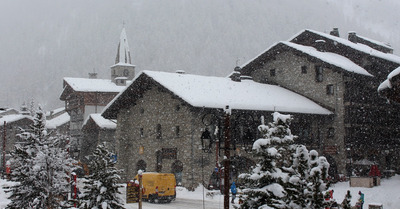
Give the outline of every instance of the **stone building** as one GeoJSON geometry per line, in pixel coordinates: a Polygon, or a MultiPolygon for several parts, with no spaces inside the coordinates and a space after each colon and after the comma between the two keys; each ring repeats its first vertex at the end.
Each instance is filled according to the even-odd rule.
{"type": "Polygon", "coordinates": [[[1,154],[1,161],[0,166],[2,173],[4,170],[4,165],[7,160],[11,157],[10,154],[11,151],[14,150],[14,145],[20,142],[20,138],[16,135],[20,133],[21,133],[21,128],[25,130],[31,129],[30,128],[30,126],[33,125],[33,118],[30,116],[19,114],[12,114],[8,115],[0,116],[0,134],[2,143],[1,150],[2,156],[1,154]],[[5,152],[3,152],[3,148],[5,148],[5,152]],[[3,156],[4,153],[5,156],[3,156]]]}
{"type": "Polygon", "coordinates": [[[218,177],[217,172],[223,159],[224,139],[224,109],[228,104],[231,112],[230,123],[231,144],[230,151],[233,179],[239,173],[247,170],[254,162],[249,152],[255,139],[257,139],[257,127],[263,119],[267,122],[272,120],[271,113],[275,111],[294,114],[296,120],[292,127],[302,127],[303,121],[308,121],[310,132],[318,127],[320,121],[329,120],[331,112],[307,98],[278,86],[258,83],[251,80],[247,77],[238,77],[232,80],[228,78],[192,75],[181,72],[174,73],[143,71],[133,80],[131,84],[112,101],[105,109],[102,114],[105,119],[117,119],[116,138],[116,145],[118,158],[117,167],[123,170],[122,177],[123,182],[132,179],[139,169],[152,172],[165,172],[174,173],[178,183],[189,188],[194,188],[200,183],[218,185],[215,181],[218,177]]]}
{"type": "Polygon", "coordinates": [[[387,103],[385,99],[378,96],[377,91],[378,85],[386,78],[387,74],[400,65],[400,57],[391,54],[393,50],[389,47],[376,41],[358,36],[353,32],[349,33],[348,40],[339,37],[339,33],[337,29],[328,34],[306,29],[297,34],[287,42],[280,42],[270,47],[258,56],[242,66],[240,71],[242,75],[252,76],[256,82],[274,84],[281,86],[306,97],[312,100],[333,112],[334,116],[327,126],[322,126],[317,138],[321,141],[320,152],[336,161],[339,173],[348,174],[352,166],[352,162],[356,160],[367,159],[378,163],[382,169],[389,169],[398,168],[400,164],[399,154],[399,135],[400,129],[398,125],[399,114],[390,114],[399,111],[398,107],[387,103]]]}
{"type": "Polygon", "coordinates": [[[80,154],[83,137],[82,131],[81,131],[83,123],[88,116],[93,113],[100,113],[103,109],[121,90],[125,88],[126,83],[135,76],[135,66],[132,64],[130,52],[125,29],[123,29],[120,38],[115,63],[111,68],[111,79],[97,79],[97,73],[89,73],[89,78],[64,78],[63,85],[63,90],[60,97],[60,100],[65,101],[65,109],[70,116],[70,129],[71,139],[70,143],[71,147],[70,152],[74,158],[79,159],[85,157],[80,154]]]}
{"type": "Polygon", "coordinates": [[[87,164],[89,163],[91,159],[90,157],[96,148],[98,144],[105,142],[108,149],[112,152],[116,153],[115,142],[115,138],[116,120],[111,120],[105,119],[99,114],[90,114],[86,119],[83,125],[82,130],[84,139],[81,145],[81,155],[83,156],[81,160],[82,163],[87,164]]]}
{"type": "Polygon", "coordinates": [[[398,68],[397,68],[388,75],[386,80],[382,82],[378,88],[378,91],[380,95],[386,98],[391,102],[393,102],[399,104],[400,104],[400,67],[398,68]]]}
{"type": "Polygon", "coordinates": [[[69,126],[70,122],[70,117],[68,113],[66,112],[64,107],[47,112],[46,113],[46,127],[51,135],[58,135],[69,136],[69,132],[70,128],[69,126]]]}

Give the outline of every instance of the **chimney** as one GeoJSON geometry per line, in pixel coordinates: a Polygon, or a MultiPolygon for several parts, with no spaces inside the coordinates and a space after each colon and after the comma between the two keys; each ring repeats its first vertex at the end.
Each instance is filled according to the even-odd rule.
{"type": "Polygon", "coordinates": [[[325,45],[326,41],[324,40],[316,40],[315,43],[315,47],[318,51],[323,52],[327,51],[326,50],[326,43],[325,45]]]}
{"type": "Polygon", "coordinates": [[[348,40],[354,43],[357,43],[357,36],[356,32],[352,31],[348,33],[348,40]]]}
{"type": "Polygon", "coordinates": [[[340,37],[338,28],[333,28],[333,29],[330,33],[330,35],[337,36],[335,37],[340,37]]]}
{"type": "Polygon", "coordinates": [[[241,80],[241,71],[240,73],[241,68],[238,66],[237,65],[234,69],[234,71],[231,75],[230,77],[232,81],[240,82],[241,80]]]}
{"type": "Polygon", "coordinates": [[[185,71],[183,70],[176,70],[176,73],[179,74],[185,74],[185,71]]]}

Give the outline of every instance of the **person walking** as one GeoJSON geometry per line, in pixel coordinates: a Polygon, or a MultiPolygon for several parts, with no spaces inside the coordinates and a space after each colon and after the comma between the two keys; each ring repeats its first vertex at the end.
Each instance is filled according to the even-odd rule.
{"type": "Polygon", "coordinates": [[[359,196],[360,195],[359,199],[360,209],[363,209],[364,199],[364,192],[363,194],[360,190],[359,192],[359,196]]]}
{"type": "Polygon", "coordinates": [[[231,203],[234,203],[234,201],[236,197],[237,189],[234,181],[231,186],[231,188],[232,198],[231,203]]]}

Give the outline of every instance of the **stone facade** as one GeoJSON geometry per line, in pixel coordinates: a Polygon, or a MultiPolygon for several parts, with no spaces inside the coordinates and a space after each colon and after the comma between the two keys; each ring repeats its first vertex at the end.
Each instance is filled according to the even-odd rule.
{"type": "Polygon", "coordinates": [[[96,148],[98,144],[105,142],[107,149],[111,152],[116,153],[115,140],[115,129],[106,128],[102,128],[94,122],[92,118],[89,118],[85,125],[82,128],[83,135],[83,139],[81,145],[80,161],[85,164],[89,164],[90,162],[91,156],[96,148]]]}
{"type": "MultiPolygon", "coordinates": [[[[139,77],[128,89],[129,93],[124,92],[114,105],[102,115],[107,118],[112,118],[117,116],[116,143],[118,157],[117,168],[124,170],[121,176],[123,181],[127,181],[133,178],[139,169],[149,172],[159,172],[174,173],[178,183],[188,188],[194,188],[203,181],[204,186],[216,185],[212,177],[216,175],[215,168],[223,165],[224,145],[224,112],[220,109],[194,107],[154,81],[148,80],[144,77],[139,77]],[[202,145],[202,136],[207,128],[211,136],[211,148],[202,145]],[[118,105],[119,109],[109,110],[118,105]],[[114,111],[118,112],[115,116],[114,111]]],[[[256,161],[250,152],[254,140],[260,137],[256,129],[261,123],[262,115],[266,123],[272,120],[272,112],[262,111],[254,111],[232,110],[230,119],[231,127],[230,131],[231,141],[230,151],[231,169],[231,179],[236,180],[238,174],[246,171],[256,161]],[[251,123],[245,123],[245,117],[252,117],[251,123]],[[251,135],[247,136],[247,129],[251,135]]],[[[293,130],[310,133],[314,130],[318,130],[321,121],[329,120],[329,116],[323,116],[303,114],[294,114],[296,119],[293,125],[293,130]]],[[[315,136],[307,135],[312,142],[316,142],[315,136]]],[[[318,143],[312,143],[318,147],[318,143]]]]}
{"type": "Polygon", "coordinates": [[[242,68],[242,74],[251,76],[258,82],[276,84],[307,97],[333,111],[334,115],[327,124],[320,126],[327,132],[321,136],[321,153],[328,157],[328,161],[336,163],[339,173],[350,175],[353,160],[368,159],[377,163],[382,170],[389,169],[397,169],[400,164],[399,153],[400,149],[399,138],[400,130],[395,121],[400,120],[400,116],[390,112],[398,112],[400,108],[386,103],[384,99],[379,97],[377,91],[378,86],[386,74],[399,65],[393,55],[387,55],[376,53],[380,56],[371,55],[359,49],[351,42],[317,32],[306,30],[290,41],[298,44],[315,47],[319,52],[329,52],[345,57],[366,70],[374,76],[367,76],[348,71],[313,56],[278,44],[255,59],[242,68]],[[321,72],[321,78],[317,77],[317,71],[321,72]]]}
{"type": "MultiPolygon", "coordinates": [[[[335,114],[330,121],[320,123],[320,133],[314,132],[311,134],[319,135],[320,145],[319,153],[326,155],[331,155],[337,161],[343,162],[346,158],[345,153],[344,138],[345,134],[344,125],[344,108],[343,99],[345,78],[341,72],[325,67],[322,68],[322,81],[316,81],[316,67],[321,67],[325,64],[320,61],[314,62],[310,62],[307,56],[299,56],[290,51],[285,51],[278,54],[270,61],[261,68],[253,72],[251,75],[256,82],[265,82],[278,84],[288,89],[301,94],[315,101],[325,107],[335,112],[335,114]],[[327,89],[329,85],[332,85],[333,91],[328,93],[327,89]],[[271,70],[276,71],[271,76],[271,70]],[[330,149],[325,150],[326,147],[330,149]]],[[[345,164],[338,164],[338,171],[345,174],[345,164]]],[[[335,163],[331,161],[330,164],[335,163]]]]}
{"type": "Polygon", "coordinates": [[[177,161],[181,161],[183,165],[182,178],[182,185],[190,187],[196,183],[201,182],[202,174],[199,169],[204,165],[203,171],[208,174],[215,166],[213,162],[215,153],[204,153],[200,148],[201,126],[201,117],[199,112],[192,111],[190,107],[181,103],[178,99],[172,97],[170,93],[163,91],[157,87],[153,87],[143,95],[143,97],[136,102],[136,105],[132,106],[128,109],[123,109],[118,116],[118,124],[116,134],[118,150],[118,167],[125,170],[122,179],[127,180],[131,179],[137,174],[138,166],[138,161],[143,160],[146,164],[145,171],[172,172],[172,164],[177,161]],[[176,149],[176,155],[171,157],[163,156],[157,160],[157,154],[164,149],[176,149]]]}
{"type": "MultiPolygon", "coordinates": [[[[6,143],[5,144],[5,160],[7,160],[11,158],[10,153],[13,149],[14,151],[14,147],[17,143],[21,142],[21,139],[16,135],[21,133],[21,129],[25,130],[29,130],[31,125],[33,125],[33,119],[29,116],[20,116],[18,120],[7,121],[6,118],[9,117],[15,117],[18,115],[9,115],[7,116],[3,116],[3,118],[0,118],[0,135],[2,139],[1,142],[5,139],[6,143]],[[6,121],[5,125],[4,121],[6,121]]],[[[3,172],[4,171],[3,162],[3,156],[1,156],[2,161],[1,159],[0,168],[3,172]]],[[[1,148],[2,154],[3,152],[3,145],[1,148]]]]}

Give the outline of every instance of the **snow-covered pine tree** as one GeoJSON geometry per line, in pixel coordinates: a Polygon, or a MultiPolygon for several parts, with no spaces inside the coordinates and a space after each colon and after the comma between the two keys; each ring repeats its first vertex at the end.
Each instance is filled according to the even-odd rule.
{"type": "Polygon", "coordinates": [[[57,146],[58,138],[52,138],[48,136],[45,127],[45,117],[43,111],[39,108],[35,115],[34,122],[30,130],[25,130],[20,136],[23,143],[17,145],[15,150],[12,154],[12,161],[15,167],[12,173],[11,177],[13,181],[20,182],[9,189],[11,202],[6,208],[58,208],[62,206],[64,202],[59,198],[68,192],[69,184],[67,180],[67,173],[72,171],[73,160],[69,158],[68,153],[57,146]]]}
{"type": "Polygon", "coordinates": [[[284,156],[288,156],[289,146],[293,143],[294,137],[291,133],[289,126],[292,117],[289,115],[283,115],[276,112],[273,115],[273,122],[268,125],[259,125],[259,131],[263,134],[263,138],[257,140],[253,146],[253,151],[258,162],[250,174],[241,174],[239,177],[243,179],[247,188],[243,191],[247,196],[241,208],[258,208],[262,207],[279,208],[283,208],[287,207],[287,193],[283,185],[287,182],[288,177],[288,173],[281,169],[283,167],[289,167],[287,163],[291,161],[284,156]]]}
{"type": "Polygon", "coordinates": [[[309,159],[310,171],[309,176],[307,180],[308,182],[307,194],[308,208],[323,208],[329,205],[331,203],[326,202],[324,198],[324,194],[328,189],[330,184],[328,180],[328,174],[329,164],[324,156],[318,157],[318,152],[312,149],[309,153],[310,157],[309,159]]]}
{"type": "Polygon", "coordinates": [[[347,192],[343,201],[341,205],[343,209],[350,209],[352,208],[351,204],[351,200],[352,198],[351,194],[349,190],[347,190],[347,192]]]}
{"type": "Polygon", "coordinates": [[[253,146],[253,150],[255,157],[258,161],[256,167],[248,174],[241,174],[239,177],[243,179],[245,183],[245,187],[244,191],[248,196],[245,200],[241,208],[283,208],[304,209],[323,208],[328,204],[324,199],[324,193],[329,187],[327,180],[329,164],[324,157],[319,157],[315,150],[308,151],[304,145],[297,145],[292,143],[295,137],[291,133],[289,126],[292,116],[273,113],[273,122],[266,126],[260,124],[259,129],[263,136],[263,138],[257,140],[253,146]]]}
{"type": "Polygon", "coordinates": [[[288,182],[284,186],[287,192],[287,198],[288,208],[307,208],[307,196],[305,192],[307,187],[307,182],[308,184],[307,177],[308,179],[310,169],[309,164],[309,153],[304,145],[293,145],[291,150],[295,152],[293,153],[292,166],[289,168],[284,168],[284,170],[288,172],[290,176],[288,182]]]}
{"type": "Polygon", "coordinates": [[[118,185],[119,175],[118,175],[120,171],[114,167],[115,163],[111,158],[112,153],[108,151],[104,143],[99,144],[93,154],[92,162],[89,167],[91,172],[87,179],[84,183],[84,192],[81,198],[83,200],[82,204],[80,208],[89,209],[95,208],[108,209],[124,209],[122,201],[118,195],[121,193],[118,190],[121,186],[118,185]]]}

